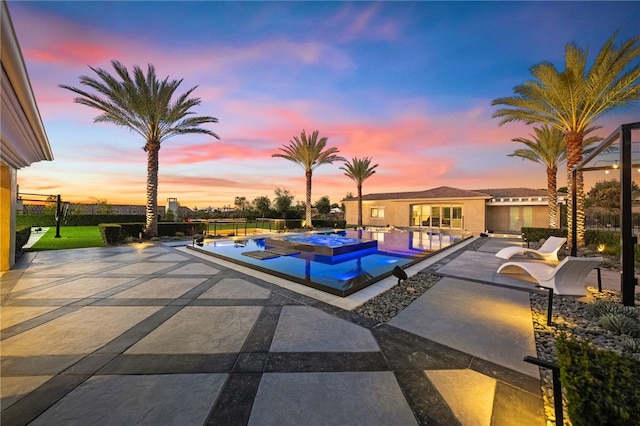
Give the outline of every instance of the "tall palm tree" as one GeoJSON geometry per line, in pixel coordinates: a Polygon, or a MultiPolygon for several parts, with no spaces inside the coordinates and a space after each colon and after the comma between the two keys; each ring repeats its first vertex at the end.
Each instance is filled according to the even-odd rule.
{"type": "MultiPolygon", "coordinates": [[[[528,147],[517,149],[512,153],[507,156],[518,157],[546,165],[548,201],[549,226],[552,228],[558,228],[557,205],[557,175],[558,165],[566,160],[566,144],[564,138],[564,134],[558,129],[545,124],[540,127],[533,127],[535,135],[531,135],[533,139],[521,138],[515,138],[511,141],[524,144],[528,147]]],[[[590,137],[583,140],[583,146],[586,147],[601,140],[599,137],[590,137]]],[[[596,128],[589,128],[586,133],[590,132],[596,128]]]]}
{"type": "MultiPolygon", "coordinates": [[[[640,56],[640,36],[624,42],[618,47],[614,43],[617,31],[605,44],[595,58],[590,68],[587,63],[588,52],[571,43],[566,45],[565,54],[565,71],[559,71],[549,61],[533,66],[530,71],[535,78],[513,88],[516,96],[494,99],[491,105],[503,105],[507,107],[497,110],[492,117],[501,118],[500,125],[517,120],[528,124],[545,123],[562,131],[567,145],[567,181],[570,191],[572,190],[571,171],[583,158],[583,141],[586,130],[592,126],[596,118],[613,109],[640,99],[640,63],[634,63],[640,56]]],[[[582,173],[578,173],[575,185],[578,196],[577,206],[573,206],[570,196],[568,213],[570,218],[575,207],[577,218],[576,238],[578,246],[584,245],[584,185],[582,173]]],[[[569,241],[574,231],[569,219],[569,241]]]]}
{"type": "Polygon", "coordinates": [[[145,139],[144,150],[147,154],[147,188],[145,237],[157,237],[157,205],[159,153],[162,141],[177,135],[195,133],[207,134],[219,139],[216,133],[198,126],[207,123],[218,123],[217,118],[206,116],[192,116],[191,109],[200,104],[200,98],[189,98],[196,86],[179,95],[175,94],[182,80],[171,80],[167,77],[160,82],[157,78],[154,66],[149,63],[146,76],[140,67],[134,66],[132,76],[123,64],[113,59],[111,63],[116,72],[117,76],[110,75],[105,69],[88,67],[98,75],[99,79],[84,76],[80,76],[80,83],[98,93],[91,93],[75,87],[64,85],[59,86],[80,95],[74,102],[94,108],[102,112],[93,122],[105,122],[128,128],[145,139]]]}
{"type": "Polygon", "coordinates": [[[326,137],[318,138],[319,133],[316,129],[308,138],[304,130],[303,130],[299,138],[297,136],[293,138],[288,145],[280,149],[282,153],[272,154],[272,157],[278,157],[283,158],[298,164],[305,169],[306,183],[305,227],[312,228],[311,209],[312,174],[314,169],[323,164],[330,164],[336,161],[346,161],[343,157],[337,155],[339,151],[337,148],[333,147],[326,148],[328,140],[326,137]]]}
{"type": "Polygon", "coordinates": [[[363,226],[362,217],[362,188],[363,182],[374,174],[378,164],[371,165],[372,159],[368,157],[360,158],[354,158],[350,162],[346,162],[340,169],[345,171],[344,174],[356,182],[358,195],[358,226],[363,226]]]}

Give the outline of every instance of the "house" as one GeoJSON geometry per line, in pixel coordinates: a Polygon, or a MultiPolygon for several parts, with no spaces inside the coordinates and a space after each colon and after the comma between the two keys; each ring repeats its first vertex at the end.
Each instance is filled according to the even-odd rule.
{"type": "Polygon", "coordinates": [[[49,161],[53,160],[52,152],[36,103],[22,54],[11,20],[6,2],[2,1],[0,17],[0,58],[2,69],[0,78],[2,118],[0,124],[0,271],[9,270],[15,261],[15,243],[17,198],[17,171],[34,163],[45,160],[49,161]]]}
{"type": "MultiPolygon", "coordinates": [[[[464,231],[476,234],[487,231],[511,233],[519,233],[523,226],[548,227],[548,199],[546,190],[519,188],[467,190],[445,186],[421,191],[373,194],[363,195],[363,226],[419,227],[450,231],[464,231]]],[[[356,224],[358,215],[358,200],[356,196],[342,200],[345,206],[345,218],[348,224],[356,224]]],[[[559,194],[559,203],[564,202],[564,194],[559,194]]]]}

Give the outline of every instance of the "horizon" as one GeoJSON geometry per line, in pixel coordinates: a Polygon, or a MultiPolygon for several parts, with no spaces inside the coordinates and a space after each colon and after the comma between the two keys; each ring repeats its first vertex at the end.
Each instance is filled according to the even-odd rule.
{"type": "MultiPolygon", "coordinates": [[[[636,36],[640,2],[401,2],[397,3],[287,2],[7,2],[54,158],[52,162],[39,162],[17,172],[21,193],[60,193],[65,201],[144,205],[146,201],[146,154],[140,149],[145,141],[124,128],[92,122],[98,111],[73,102],[74,94],[57,86],[61,84],[79,87],[80,75],[95,76],[88,66],[114,71],[109,62],[115,58],[128,67],[154,65],[159,78],[184,79],[177,93],[199,86],[191,95],[203,101],[193,112],[218,118],[220,123],[202,126],[220,135],[221,141],[201,135],[185,135],[166,140],[160,150],[158,205],[174,197],[186,208],[233,205],[235,196],[244,196],[249,201],[264,195],[273,200],[276,187],[290,190],[296,202],[305,200],[304,170],[290,161],[270,156],[301,132],[318,130],[346,158],[369,156],[379,165],[374,175],[363,183],[363,194],[419,191],[446,185],[463,189],[520,187],[546,189],[545,166],[506,156],[522,146],[510,139],[529,136],[534,130],[520,122],[498,126],[491,100],[513,94],[513,87],[532,78],[529,67],[547,60],[564,69],[564,46],[571,41],[589,52],[590,61],[618,28],[617,44],[636,36]]],[[[356,193],[356,185],[339,169],[341,162],[316,168],[313,177],[312,204],[325,195],[337,204],[349,193],[356,193]]],[[[640,109],[637,103],[602,116],[594,123],[603,127],[594,133],[605,138],[622,123],[638,121],[640,109]]],[[[559,166],[558,187],[566,186],[566,164],[559,166]]],[[[594,174],[588,181],[603,180],[594,174]]]]}

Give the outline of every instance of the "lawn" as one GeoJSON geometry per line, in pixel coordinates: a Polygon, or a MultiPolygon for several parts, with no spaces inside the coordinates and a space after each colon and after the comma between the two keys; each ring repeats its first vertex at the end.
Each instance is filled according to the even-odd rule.
{"type": "Polygon", "coordinates": [[[103,247],[104,245],[98,226],[67,226],[60,229],[60,238],[55,238],[56,232],[56,227],[51,227],[28,251],[55,250],[94,247],[103,247]]]}

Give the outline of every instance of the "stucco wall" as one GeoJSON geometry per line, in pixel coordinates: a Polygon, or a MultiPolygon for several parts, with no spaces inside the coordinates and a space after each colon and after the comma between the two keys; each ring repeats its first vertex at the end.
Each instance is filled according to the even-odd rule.
{"type": "MultiPolygon", "coordinates": [[[[549,226],[548,211],[548,205],[524,206],[496,206],[492,205],[487,207],[487,229],[496,232],[520,232],[522,226],[528,226],[546,228],[549,226]],[[513,229],[510,225],[510,210],[513,208],[518,210],[519,217],[523,217],[523,211],[524,207],[528,207],[532,209],[532,220],[531,224],[524,224],[520,221],[513,229]]],[[[558,208],[558,215],[560,214],[560,210],[558,208]]]]}
{"type": "MultiPolygon", "coordinates": [[[[461,205],[463,210],[464,229],[473,233],[479,233],[485,230],[485,199],[430,199],[428,200],[393,200],[371,201],[363,201],[363,226],[388,226],[406,227],[410,226],[411,216],[411,206],[415,204],[454,205],[461,205]],[[372,218],[370,212],[372,207],[380,207],[384,208],[384,218],[372,218]]],[[[344,201],[345,209],[345,218],[348,224],[352,225],[357,223],[357,200],[352,201],[344,201]]]]}
{"type": "Polygon", "coordinates": [[[16,213],[15,204],[15,200],[17,200],[17,176],[16,171],[4,163],[0,163],[0,271],[5,271],[10,269],[15,260],[15,217],[16,213]]]}

